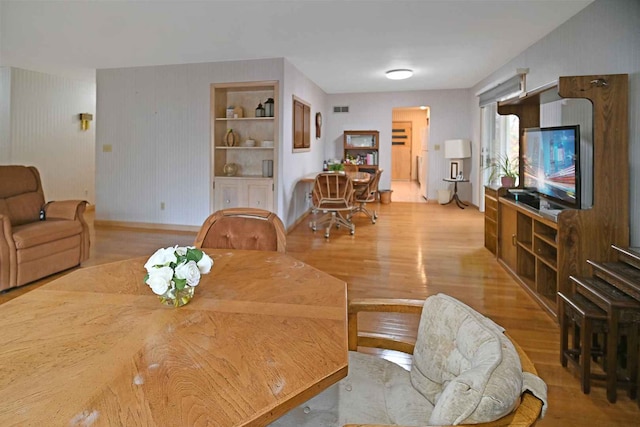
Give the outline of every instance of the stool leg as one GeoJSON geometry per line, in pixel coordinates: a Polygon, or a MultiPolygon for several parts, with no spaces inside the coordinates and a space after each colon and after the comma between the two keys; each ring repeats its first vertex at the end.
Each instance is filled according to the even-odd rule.
{"type": "MultiPolygon", "coordinates": [[[[637,372],[636,383],[637,386],[640,385],[640,369],[637,369],[638,373],[637,372]]],[[[640,360],[640,345],[639,343],[639,348],[636,349],[636,361],[640,360]]],[[[638,398],[638,402],[637,402],[639,409],[640,407],[640,398],[638,398]]]]}
{"type": "Polygon", "coordinates": [[[609,313],[608,326],[607,346],[606,353],[606,380],[607,398],[610,403],[615,403],[617,398],[616,388],[617,382],[617,347],[619,335],[618,332],[618,315],[617,310],[613,310],[609,313]]]}
{"type": "MultiPolygon", "coordinates": [[[[599,335],[597,334],[593,334],[592,345],[592,352],[594,348],[600,349],[601,347],[599,341],[599,335]]],[[[597,362],[598,357],[597,356],[596,354],[592,354],[592,356],[591,357],[593,362],[597,362]]]]}
{"type": "Polygon", "coordinates": [[[580,348],[580,326],[577,321],[573,321],[573,338],[572,336],[573,342],[573,349],[577,349],[580,348]]]}
{"type": "Polygon", "coordinates": [[[628,394],[631,399],[636,398],[638,385],[636,380],[638,373],[638,328],[636,324],[631,324],[629,327],[629,331],[627,339],[628,348],[627,349],[627,365],[629,384],[628,394]]]}
{"type": "Polygon", "coordinates": [[[564,301],[562,298],[558,298],[560,303],[558,307],[558,316],[560,320],[560,359],[562,367],[567,367],[567,357],[566,353],[568,349],[568,335],[569,323],[565,311],[564,301]]]}
{"type": "Polygon", "coordinates": [[[583,393],[588,394],[590,393],[590,372],[591,350],[591,342],[593,333],[592,330],[592,321],[585,316],[581,319],[580,338],[581,344],[580,353],[581,385],[583,393]]]}

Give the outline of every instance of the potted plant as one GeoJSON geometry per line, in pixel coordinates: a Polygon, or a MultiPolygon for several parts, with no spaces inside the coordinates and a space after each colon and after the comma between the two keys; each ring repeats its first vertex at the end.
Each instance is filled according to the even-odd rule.
{"type": "Polygon", "coordinates": [[[510,188],[514,187],[519,174],[519,165],[518,158],[511,158],[505,154],[500,154],[488,163],[487,166],[491,171],[489,179],[490,182],[494,182],[500,176],[502,187],[510,188]]]}
{"type": "Polygon", "coordinates": [[[338,172],[343,172],[344,170],[344,165],[341,163],[331,163],[333,164],[329,164],[328,167],[329,171],[338,172]]]}

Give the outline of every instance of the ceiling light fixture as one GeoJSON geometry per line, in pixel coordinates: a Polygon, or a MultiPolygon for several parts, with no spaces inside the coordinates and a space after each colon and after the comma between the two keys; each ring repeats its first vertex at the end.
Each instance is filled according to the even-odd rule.
{"type": "Polygon", "coordinates": [[[412,76],[413,75],[413,71],[409,69],[393,69],[395,70],[390,70],[386,72],[386,77],[393,80],[399,80],[406,79],[412,76]]]}

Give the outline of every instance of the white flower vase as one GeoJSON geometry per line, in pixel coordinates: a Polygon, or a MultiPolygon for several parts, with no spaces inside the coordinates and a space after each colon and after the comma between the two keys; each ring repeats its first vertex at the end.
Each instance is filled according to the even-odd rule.
{"type": "Polygon", "coordinates": [[[159,296],[160,301],[164,304],[170,306],[176,307],[180,307],[186,305],[193,298],[196,287],[186,286],[181,290],[175,290],[170,289],[164,294],[159,296]]]}

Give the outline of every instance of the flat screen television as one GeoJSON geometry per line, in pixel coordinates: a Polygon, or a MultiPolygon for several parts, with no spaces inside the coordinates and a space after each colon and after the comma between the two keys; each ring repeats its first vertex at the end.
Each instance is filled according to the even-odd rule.
{"type": "Polygon", "coordinates": [[[579,125],[538,128],[528,128],[524,129],[523,143],[524,187],[563,206],[580,209],[580,132],[579,125]]]}

